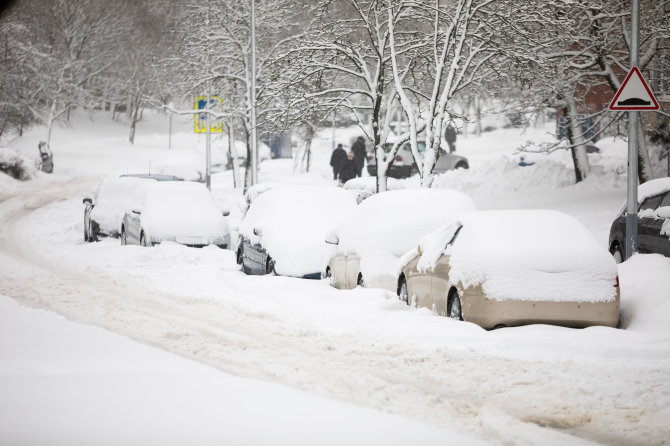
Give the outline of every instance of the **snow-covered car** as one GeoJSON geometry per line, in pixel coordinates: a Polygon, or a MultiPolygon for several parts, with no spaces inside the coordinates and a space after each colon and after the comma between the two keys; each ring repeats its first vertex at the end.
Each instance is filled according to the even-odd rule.
{"type": "Polygon", "coordinates": [[[246,274],[265,274],[270,273],[288,276],[310,278],[320,278],[322,267],[328,256],[329,246],[323,241],[330,228],[348,215],[357,206],[355,194],[340,188],[315,186],[307,187],[280,187],[267,190],[253,200],[240,225],[237,260],[246,274]]]}
{"type": "MultiPolygon", "coordinates": [[[[670,178],[660,178],[643,183],[638,189],[638,230],[636,251],[640,253],[655,253],[670,257],[670,178]]],[[[624,205],[611,225],[609,237],[609,249],[618,264],[626,259],[625,247],[627,207],[624,205]]]]}
{"type": "Polygon", "coordinates": [[[455,190],[437,189],[406,189],[383,192],[370,197],[360,204],[341,225],[329,233],[326,241],[335,247],[325,268],[324,274],[334,287],[341,289],[352,289],[358,285],[383,288],[396,292],[398,259],[410,249],[415,248],[420,238],[444,224],[454,220],[460,213],[474,211],[476,207],[472,200],[464,193],[455,190]]]}
{"type": "MultiPolygon", "coordinates": [[[[398,151],[391,166],[388,171],[388,177],[395,178],[407,178],[417,173],[417,168],[412,155],[410,143],[406,142],[398,151]]],[[[446,172],[446,171],[459,168],[468,169],[469,165],[467,158],[448,152],[440,147],[438,157],[433,172],[437,174],[446,172]]],[[[377,171],[376,160],[374,153],[368,153],[367,160],[367,170],[371,176],[376,176],[377,171]]],[[[417,145],[419,152],[425,152],[425,141],[418,141],[417,145]]],[[[384,149],[388,154],[394,145],[393,143],[386,143],[384,149]]]]}
{"type": "Polygon", "coordinates": [[[84,240],[90,242],[97,241],[99,235],[118,237],[121,232],[121,223],[126,210],[136,205],[140,195],[140,190],[144,185],[159,181],[181,181],[181,178],[171,175],[140,173],[131,174],[116,172],[108,175],[100,182],[95,191],[92,198],[83,198],[84,208],[84,240]]]}
{"type": "Polygon", "coordinates": [[[125,212],[121,228],[121,245],[138,244],[144,246],[151,246],[166,241],[171,241],[193,247],[200,247],[208,245],[215,245],[226,249],[230,244],[230,235],[227,221],[224,217],[229,213],[219,210],[206,187],[202,183],[190,182],[157,182],[146,187],[140,205],[125,212]]]}
{"type": "Polygon", "coordinates": [[[581,327],[600,325],[615,327],[619,319],[620,294],[616,262],[583,225],[572,217],[558,211],[536,210],[508,210],[504,211],[483,211],[461,215],[456,222],[442,227],[421,239],[417,248],[407,253],[398,277],[398,294],[400,299],[413,305],[429,308],[441,315],[474,323],[488,329],[503,326],[515,326],[536,323],[581,327]]]}

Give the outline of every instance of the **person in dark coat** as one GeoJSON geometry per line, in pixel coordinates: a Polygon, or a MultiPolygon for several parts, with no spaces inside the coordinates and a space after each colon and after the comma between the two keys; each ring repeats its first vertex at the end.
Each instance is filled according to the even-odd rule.
{"type": "Polygon", "coordinates": [[[341,183],[343,184],[357,176],[358,169],[356,161],[354,157],[353,151],[349,151],[347,158],[342,165],[339,172],[339,178],[341,183]]]}
{"type": "Polygon", "coordinates": [[[339,172],[342,165],[347,159],[347,154],[343,148],[342,149],[342,144],[338,144],[331,156],[330,163],[333,170],[334,179],[337,180],[339,172]]]}
{"type": "Polygon", "coordinates": [[[446,140],[449,147],[449,153],[452,153],[456,151],[455,140],[456,142],[457,135],[456,130],[450,123],[445,130],[445,140],[446,140]]]}
{"type": "Polygon", "coordinates": [[[352,146],[352,150],[357,169],[357,176],[361,177],[362,173],[362,169],[365,163],[366,155],[365,141],[363,136],[359,136],[356,141],[352,146]]]}

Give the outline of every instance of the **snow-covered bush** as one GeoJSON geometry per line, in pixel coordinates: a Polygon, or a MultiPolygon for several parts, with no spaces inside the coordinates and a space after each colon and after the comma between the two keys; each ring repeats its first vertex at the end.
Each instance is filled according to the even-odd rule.
{"type": "Polygon", "coordinates": [[[0,171],[18,180],[27,180],[32,178],[39,168],[39,159],[31,157],[7,148],[0,148],[0,171]]]}

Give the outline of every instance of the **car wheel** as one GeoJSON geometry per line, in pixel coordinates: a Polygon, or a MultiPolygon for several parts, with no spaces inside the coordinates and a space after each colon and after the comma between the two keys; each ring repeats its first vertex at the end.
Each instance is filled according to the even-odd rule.
{"type": "Polygon", "coordinates": [[[359,273],[357,280],[357,286],[365,287],[364,280],[362,273],[359,273]]]}
{"type": "Polygon", "coordinates": [[[615,260],[617,264],[621,263],[625,260],[623,252],[620,246],[620,245],[617,244],[612,247],[611,251],[610,251],[615,260]]]}
{"type": "Polygon", "coordinates": [[[463,321],[461,302],[457,292],[454,289],[450,294],[448,301],[448,306],[447,311],[448,317],[453,319],[463,321]]]}
{"type": "Polygon", "coordinates": [[[399,279],[398,291],[397,292],[399,299],[409,305],[408,291],[406,281],[404,277],[404,276],[399,279]]]}
{"type": "Polygon", "coordinates": [[[326,271],[325,276],[328,280],[331,287],[335,287],[335,281],[333,276],[330,267],[327,267],[326,271]]]}
{"type": "Polygon", "coordinates": [[[266,263],[266,274],[276,275],[275,266],[275,262],[272,258],[268,256],[266,263]]]}
{"type": "Polygon", "coordinates": [[[140,245],[144,247],[151,247],[152,245],[153,244],[149,241],[147,239],[144,232],[142,230],[140,237],[140,245]]]}
{"type": "Polygon", "coordinates": [[[125,227],[122,227],[121,232],[121,244],[122,246],[127,245],[127,237],[125,229],[125,227]]]}

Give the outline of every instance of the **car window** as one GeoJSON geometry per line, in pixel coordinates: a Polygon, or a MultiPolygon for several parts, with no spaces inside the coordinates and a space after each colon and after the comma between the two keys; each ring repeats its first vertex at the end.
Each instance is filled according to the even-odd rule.
{"type": "MultiPolygon", "coordinates": [[[[417,147],[419,152],[424,152],[425,150],[425,142],[423,141],[418,141],[417,143],[417,147]]],[[[403,150],[410,151],[411,151],[411,144],[408,142],[403,145],[403,150]]]]}
{"type": "Polygon", "coordinates": [[[664,196],[659,206],[659,207],[670,206],[670,192],[667,192],[664,196]]]}
{"type": "Polygon", "coordinates": [[[642,211],[647,209],[654,210],[657,208],[663,199],[663,195],[658,195],[650,197],[649,197],[643,201],[643,202],[640,206],[639,211],[642,211]]]}

